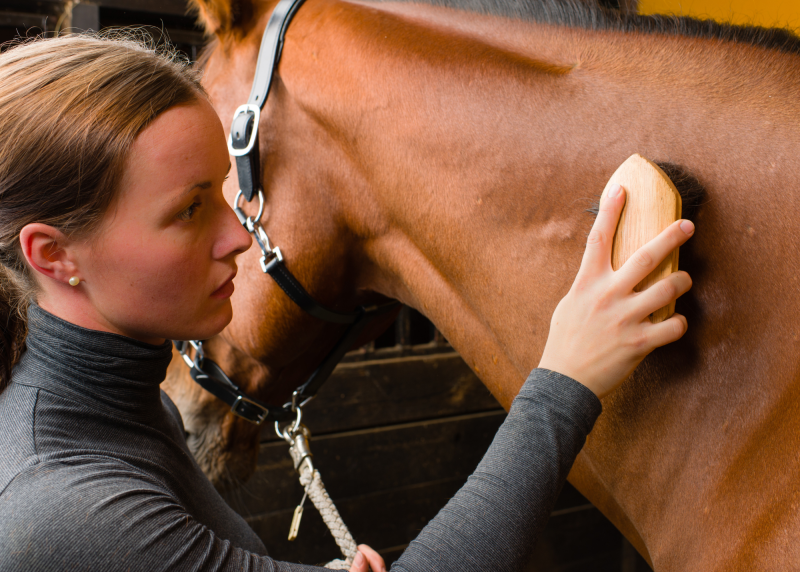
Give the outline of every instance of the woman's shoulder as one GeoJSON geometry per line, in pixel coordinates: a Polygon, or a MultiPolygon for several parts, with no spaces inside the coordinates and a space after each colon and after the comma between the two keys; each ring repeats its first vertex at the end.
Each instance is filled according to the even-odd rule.
{"type": "Polygon", "coordinates": [[[165,572],[175,570],[220,570],[239,569],[262,570],[286,570],[265,557],[265,548],[242,520],[241,525],[252,537],[252,542],[244,532],[237,535],[231,525],[216,530],[194,515],[151,476],[120,459],[98,455],[85,455],[56,460],[43,460],[20,473],[0,497],[0,572],[21,570],[56,571],[77,569],[94,570],[128,570],[140,572],[165,572]]]}
{"type": "Polygon", "coordinates": [[[19,470],[0,493],[0,529],[6,514],[13,513],[20,515],[28,512],[35,513],[45,509],[48,514],[54,515],[63,509],[72,510],[84,504],[91,505],[113,498],[115,503],[125,503],[120,494],[131,498],[141,494],[150,499],[159,495],[171,500],[173,496],[167,487],[162,484],[159,479],[122,459],[100,453],[80,453],[66,452],[60,456],[44,458],[37,457],[19,470]]]}
{"type": "MultiPolygon", "coordinates": [[[[11,482],[22,477],[40,479],[58,474],[60,478],[76,477],[84,473],[96,477],[135,476],[158,484],[156,472],[145,469],[137,460],[146,460],[158,450],[165,456],[175,456],[175,445],[158,431],[151,430],[144,436],[144,428],[103,415],[85,406],[32,385],[13,382],[0,394],[0,499],[11,482]]],[[[182,436],[171,415],[164,413],[169,422],[169,436],[176,440],[182,436]]]]}
{"type": "Polygon", "coordinates": [[[35,408],[38,391],[34,388],[20,385],[12,384],[0,394],[0,494],[17,475],[24,469],[38,462],[33,430],[35,408]]]}
{"type": "Polygon", "coordinates": [[[0,553],[10,555],[19,560],[15,569],[48,570],[53,567],[37,560],[43,558],[52,558],[57,554],[71,562],[69,555],[102,553],[103,541],[118,546],[128,524],[152,520],[154,515],[168,511],[183,513],[184,509],[157,480],[120,459],[99,455],[68,455],[60,459],[41,460],[24,468],[11,481],[0,494],[0,553]]]}

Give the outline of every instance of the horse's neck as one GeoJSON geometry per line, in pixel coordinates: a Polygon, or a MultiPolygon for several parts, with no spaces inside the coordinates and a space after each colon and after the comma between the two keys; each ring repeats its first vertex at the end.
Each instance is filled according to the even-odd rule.
{"type": "MultiPolygon", "coordinates": [[[[368,200],[375,200],[384,219],[362,223],[373,228],[365,249],[375,271],[361,286],[401,299],[428,315],[507,408],[530,369],[535,367],[546,337],[550,314],[574,275],[591,216],[584,212],[603,185],[575,194],[574,173],[560,171],[565,159],[548,152],[550,134],[560,139],[559,127],[537,109],[553,100],[552,92],[570,67],[536,60],[490,42],[476,42],[473,32],[458,33],[452,26],[444,32],[427,22],[396,14],[407,6],[339,5],[342,27],[331,25],[323,2],[304,6],[306,18],[325,23],[284,52],[284,66],[298,74],[283,77],[289,91],[301,94],[302,105],[328,127],[358,165],[352,179],[339,186],[352,191],[351,210],[355,219],[368,200]],[[333,52],[334,45],[349,45],[349,50],[333,52]]],[[[494,18],[487,37],[501,41],[507,22],[494,18]]],[[[465,23],[488,21],[467,13],[465,23]]]]}
{"type": "MultiPolygon", "coordinates": [[[[742,488],[762,474],[781,475],[798,468],[800,417],[784,417],[796,404],[789,391],[800,379],[798,360],[798,206],[794,189],[799,169],[797,59],[755,48],[651,36],[629,37],[564,30],[560,40],[551,27],[527,25],[528,40],[509,22],[505,33],[477,43],[470,39],[482,25],[473,15],[459,15],[462,33],[403,23],[370,8],[361,11],[338,30],[320,27],[321,43],[305,37],[295,65],[309,68],[320,95],[312,97],[302,79],[286,77],[287,87],[306,98],[302,104],[324,123],[355,164],[350,187],[371,204],[365,250],[371,265],[361,284],[408,302],[429,316],[507,407],[528,370],[536,365],[547,334],[550,315],[575,275],[591,218],[584,212],[616,167],[633,152],[682,165],[705,185],[709,196],[698,217],[698,233],[681,254],[682,265],[695,277],[695,289],[677,308],[689,316],[690,332],[682,342],[655,353],[610,401],[570,479],[661,566],[706,562],[704,553],[725,559],[744,554],[765,505],[742,488]],[[527,41],[530,46],[549,34],[553,41],[538,58],[531,50],[518,54],[510,44],[527,41]],[[753,459],[753,439],[761,430],[764,446],[757,471],[741,459],[753,459]],[[715,530],[729,531],[718,551],[707,548],[715,530]],[[351,47],[346,53],[332,55],[325,42],[351,47]],[[686,66],[681,76],[676,59],[686,66]]],[[[785,498],[775,480],[758,483],[774,499],[785,498]]]]}
{"type": "MultiPolygon", "coordinates": [[[[376,281],[365,284],[413,305],[431,317],[506,407],[529,370],[537,364],[546,336],[551,313],[573,279],[592,218],[584,212],[616,167],[633,152],[683,165],[714,191],[724,192],[733,200],[719,207],[736,210],[747,187],[763,188],[773,173],[765,171],[763,158],[754,156],[769,113],[769,94],[787,94],[784,76],[766,67],[744,89],[738,73],[751,68],[740,58],[736,71],[720,65],[736,58],[708,50],[691,62],[677,54],[681,38],[627,37],[512,22],[420,6],[380,5],[380,12],[368,4],[357,30],[341,30],[354,49],[326,67],[347,77],[317,78],[323,92],[329,82],[350,88],[323,104],[322,116],[349,130],[350,152],[368,171],[358,194],[376,197],[391,220],[370,243],[372,261],[383,271],[376,281]],[[737,114],[737,106],[744,97],[749,110],[737,114]],[[749,140],[746,150],[732,132],[749,140]]],[[[791,127],[772,125],[773,137],[789,134],[791,127]]]]}

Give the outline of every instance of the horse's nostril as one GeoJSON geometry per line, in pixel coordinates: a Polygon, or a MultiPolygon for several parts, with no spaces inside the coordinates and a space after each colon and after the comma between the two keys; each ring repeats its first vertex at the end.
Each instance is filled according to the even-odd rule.
{"type": "Polygon", "coordinates": [[[190,433],[185,431],[184,430],[184,435],[185,441],[189,442],[188,441],[190,436],[190,433]]]}

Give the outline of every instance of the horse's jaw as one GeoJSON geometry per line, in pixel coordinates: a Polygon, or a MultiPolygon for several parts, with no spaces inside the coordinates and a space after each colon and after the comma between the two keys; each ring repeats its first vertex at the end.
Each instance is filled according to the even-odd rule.
{"type": "Polygon", "coordinates": [[[249,478],[255,470],[257,457],[258,428],[234,417],[226,405],[204,390],[191,379],[188,368],[178,354],[173,351],[173,358],[162,386],[180,412],[188,448],[200,467],[215,487],[220,491],[233,488],[249,478]]]}

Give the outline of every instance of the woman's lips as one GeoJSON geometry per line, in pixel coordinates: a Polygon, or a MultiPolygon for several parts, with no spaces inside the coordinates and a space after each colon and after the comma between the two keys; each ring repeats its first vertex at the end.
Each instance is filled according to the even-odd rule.
{"type": "Polygon", "coordinates": [[[216,290],[211,294],[211,298],[222,299],[230,297],[233,293],[235,288],[234,286],[233,279],[236,275],[236,271],[234,271],[230,277],[216,290]]]}

